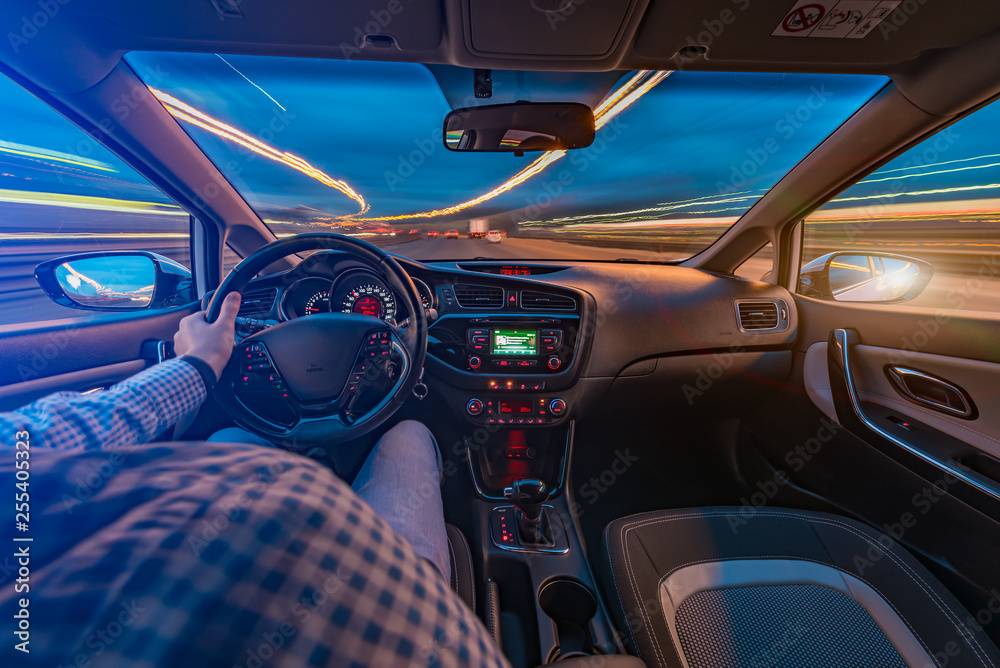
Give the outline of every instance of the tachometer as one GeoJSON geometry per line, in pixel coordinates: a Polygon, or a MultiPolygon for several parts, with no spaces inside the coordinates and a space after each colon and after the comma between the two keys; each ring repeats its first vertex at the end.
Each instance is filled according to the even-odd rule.
{"type": "Polygon", "coordinates": [[[330,280],[317,277],[308,277],[297,281],[287,288],[282,295],[280,308],[283,316],[287,320],[319,313],[326,313],[331,311],[330,292],[332,285],[330,280]]]}
{"type": "Polygon", "coordinates": [[[353,286],[347,290],[341,304],[341,311],[347,313],[359,313],[379,318],[383,320],[394,319],[396,314],[396,304],[395,299],[388,287],[379,282],[371,281],[366,281],[353,286]]]}
{"type": "Polygon", "coordinates": [[[306,301],[303,310],[304,315],[310,315],[318,313],[331,312],[330,301],[330,290],[324,290],[311,295],[306,301]]]}

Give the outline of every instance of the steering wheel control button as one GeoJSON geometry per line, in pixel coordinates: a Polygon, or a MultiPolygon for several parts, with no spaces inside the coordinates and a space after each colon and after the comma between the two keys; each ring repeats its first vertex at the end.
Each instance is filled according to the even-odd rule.
{"type": "Polygon", "coordinates": [[[388,357],[391,353],[391,333],[387,330],[379,330],[368,333],[361,355],[362,359],[376,359],[384,357],[388,357]]]}
{"type": "Polygon", "coordinates": [[[562,367],[562,362],[560,358],[556,356],[553,356],[548,359],[547,364],[548,368],[554,371],[562,367]]]}
{"type": "Polygon", "coordinates": [[[551,400],[549,404],[549,411],[552,415],[559,416],[565,413],[567,407],[566,402],[560,398],[556,398],[551,400]]]}
{"type": "Polygon", "coordinates": [[[468,362],[469,367],[472,369],[478,369],[481,365],[481,359],[477,356],[470,356],[468,362]]]}
{"type": "Polygon", "coordinates": [[[470,400],[468,404],[466,409],[469,414],[474,416],[478,416],[483,412],[484,408],[483,402],[479,399],[473,398],[475,399],[470,400]]]}

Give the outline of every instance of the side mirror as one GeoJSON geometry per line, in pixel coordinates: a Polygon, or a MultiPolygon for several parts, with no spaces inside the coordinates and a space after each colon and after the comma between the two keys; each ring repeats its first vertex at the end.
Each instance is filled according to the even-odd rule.
{"type": "Polygon", "coordinates": [[[445,145],[450,151],[469,152],[512,152],[520,156],[526,151],[543,151],[585,148],[593,143],[595,136],[595,122],[593,112],[587,105],[579,103],[542,103],[518,102],[510,104],[490,105],[457,109],[449,113],[444,120],[443,137],[445,145]]]}
{"type": "Polygon", "coordinates": [[[821,256],[802,267],[799,278],[798,292],[802,295],[830,301],[867,303],[891,303],[907,301],[916,297],[924,290],[934,274],[934,267],[926,261],[887,253],[868,254],[840,251],[821,256]]]}
{"type": "Polygon", "coordinates": [[[183,305],[195,300],[192,278],[189,270],[171,259],[147,251],[109,251],[77,254],[43,262],[35,268],[35,277],[41,287],[54,302],[73,308],[101,311],[137,311],[183,305]]]}

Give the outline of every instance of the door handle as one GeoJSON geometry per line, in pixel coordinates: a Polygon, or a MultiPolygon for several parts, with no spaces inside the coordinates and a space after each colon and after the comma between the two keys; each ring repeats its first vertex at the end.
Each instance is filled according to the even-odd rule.
{"type": "Polygon", "coordinates": [[[970,420],[978,418],[978,410],[968,393],[956,385],[945,380],[924,372],[900,366],[886,366],[885,372],[893,386],[901,395],[918,404],[955,417],[970,420]]]}
{"type": "Polygon", "coordinates": [[[874,421],[865,411],[854,384],[851,348],[859,342],[858,332],[848,329],[836,329],[831,331],[828,343],[828,368],[838,423],[863,439],[866,435],[880,438],[898,447],[937,469],[948,474],[990,497],[995,501],[1000,500],[1000,485],[969,470],[949,459],[937,456],[891,433],[874,421]]]}

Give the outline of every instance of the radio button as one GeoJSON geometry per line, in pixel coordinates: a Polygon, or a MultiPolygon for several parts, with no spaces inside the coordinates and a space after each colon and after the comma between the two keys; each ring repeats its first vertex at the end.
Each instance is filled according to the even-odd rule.
{"type": "Polygon", "coordinates": [[[556,356],[553,356],[548,359],[547,364],[548,368],[554,371],[562,367],[562,362],[560,358],[556,356]]]}
{"type": "Polygon", "coordinates": [[[468,364],[470,368],[474,369],[478,369],[481,365],[481,359],[477,356],[470,356],[468,360],[468,364]]]}
{"type": "Polygon", "coordinates": [[[467,332],[467,342],[470,344],[477,342],[486,343],[488,342],[489,334],[489,329],[469,329],[467,332]]]}

